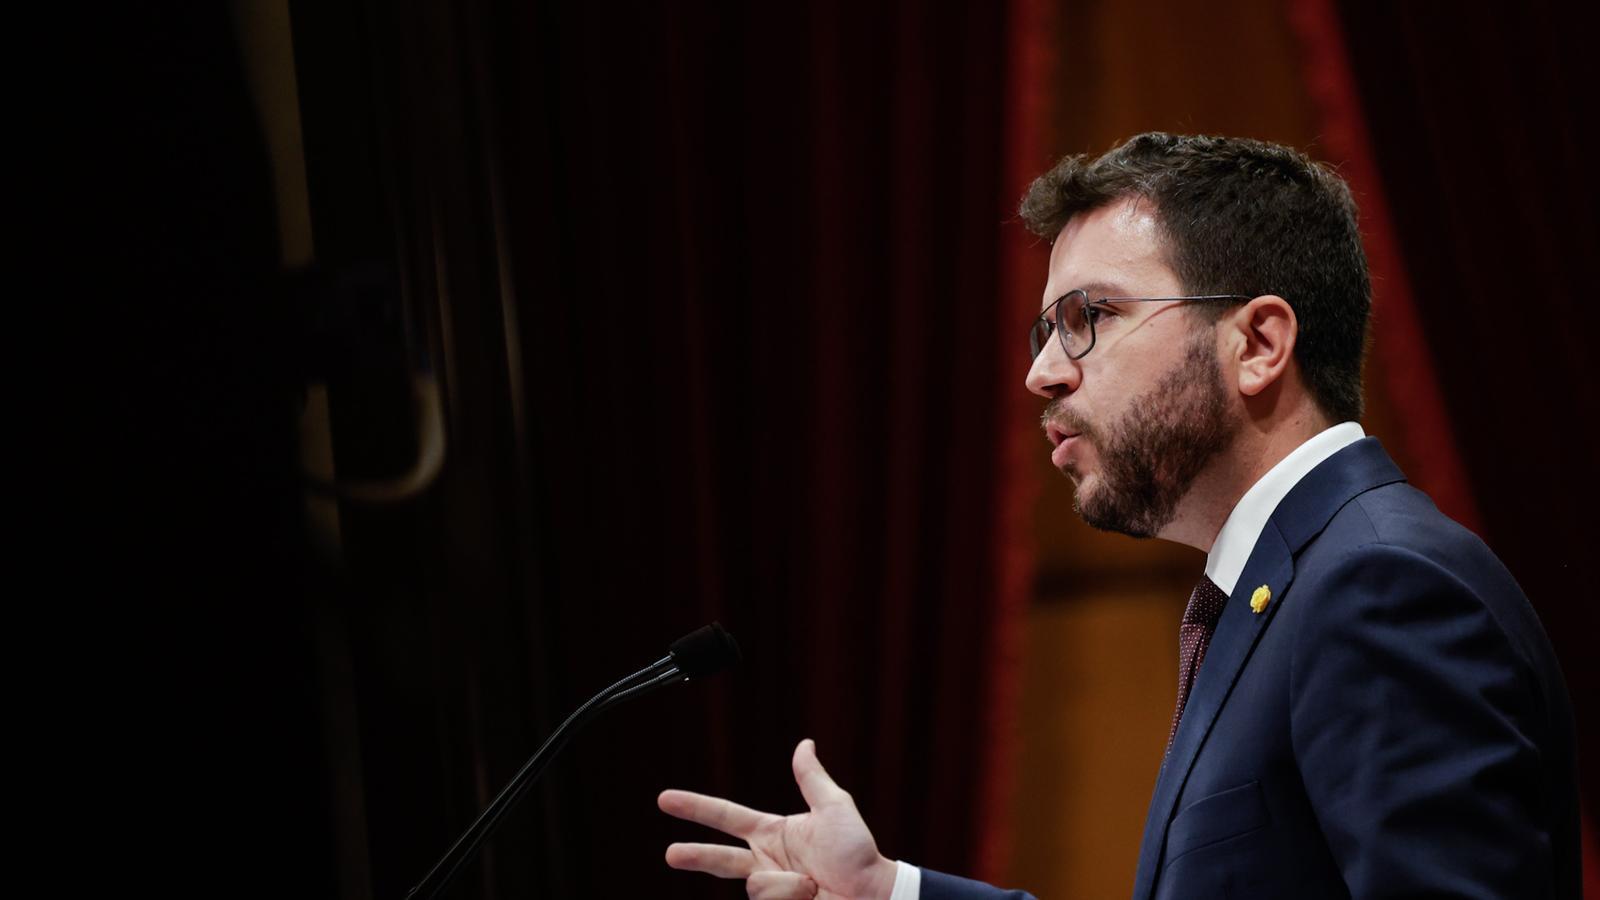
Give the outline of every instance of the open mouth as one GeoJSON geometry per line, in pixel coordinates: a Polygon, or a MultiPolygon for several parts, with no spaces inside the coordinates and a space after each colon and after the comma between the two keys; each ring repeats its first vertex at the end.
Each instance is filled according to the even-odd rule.
{"type": "Polygon", "coordinates": [[[1076,467],[1078,454],[1075,449],[1083,433],[1063,422],[1061,417],[1048,417],[1043,420],[1044,431],[1052,447],[1050,458],[1053,465],[1065,473],[1076,467]]]}

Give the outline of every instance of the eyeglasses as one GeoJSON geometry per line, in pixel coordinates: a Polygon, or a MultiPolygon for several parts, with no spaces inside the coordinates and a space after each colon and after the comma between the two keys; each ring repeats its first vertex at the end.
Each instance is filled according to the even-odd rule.
{"type": "Polygon", "coordinates": [[[1234,302],[1247,301],[1252,298],[1241,295],[1217,295],[1141,298],[1106,297],[1090,302],[1082,289],[1069,292],[1050,305],[1033,323],[1029,331],[1030,357],[1036,359],[1043,351],[1053,332],[1057,335],[1069,359],[1079,360],[1092,349],[1096,340],[1095,323],[1104,312],[1104,304],[1140,302],[1234,302]]]}

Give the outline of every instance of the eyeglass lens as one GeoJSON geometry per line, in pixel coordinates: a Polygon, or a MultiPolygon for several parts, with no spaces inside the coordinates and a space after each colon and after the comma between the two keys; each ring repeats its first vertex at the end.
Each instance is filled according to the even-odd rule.
{"type": "Polygon", "coordinates": [[[1057,301],[1051,310],[1036,320],[1030,332],[1030,349],[1034,358],[1045,350],[1052,335],[1064,329],[1058,336],[1068,356],[1072,357],[1088,345],[1090,338],[1089,326],[1085,312],[1086,295],[1080,291],[1072,291],[1057,301]]]}

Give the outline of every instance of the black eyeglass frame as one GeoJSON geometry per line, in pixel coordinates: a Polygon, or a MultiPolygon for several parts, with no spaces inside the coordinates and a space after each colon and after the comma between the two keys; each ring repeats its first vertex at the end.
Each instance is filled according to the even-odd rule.
{"type": "MultiPolygon", "coordinates": [[[[1104,297],[1091,301],[1083,289],[1075,289],[1063,295],[1047,307],[1029,327],[1029,342],[1032,359],[1036,360],[1044,348],[1038,332],[1041,324],[1050,332],[1056,335],[1069,360],[1080,360],[1095,347],[1097,336],[1093,317],[1086,313],[1091,306],[1119,303],[1146,302],[1233,302],[1250,301],[1252,297],[1244,295],[1209,295],[1166,297],[1104,297]],[[1074,295],[1081,295],[1084,300],[1085,319],[1089,330],[1089,340],[1081,352],[1074,354],[1068,346],[1066,335],[1071,331],[1058,326],[1062,304],[1074,295]]],[[[1047,334],[1042,341],[1049,340],[1047,334]]]]}

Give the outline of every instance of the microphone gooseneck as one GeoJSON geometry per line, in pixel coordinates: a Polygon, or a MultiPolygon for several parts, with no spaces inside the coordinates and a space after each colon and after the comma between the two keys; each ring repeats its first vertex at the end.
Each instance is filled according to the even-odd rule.
{"type": "Polygon", "coordinates": [[[506,813],[518,803],[556,754],[564,747],[571,735],[598,714],[621,703],[665,686],[712,675],[736,663],[741,656],[737,643],[720,624],[714,622],[676,640],[665,657],[607,687],[580,706],[546,740],[417,885],[407,895],[407,900],[431,900],[444,894],[467,862],[474,858],[484,842],[498,829],[506,813]]]}

